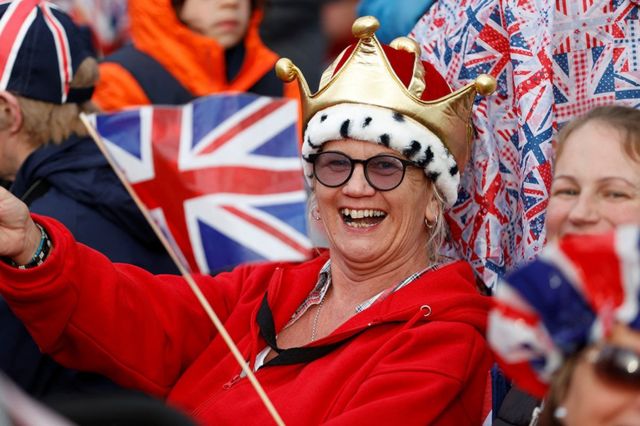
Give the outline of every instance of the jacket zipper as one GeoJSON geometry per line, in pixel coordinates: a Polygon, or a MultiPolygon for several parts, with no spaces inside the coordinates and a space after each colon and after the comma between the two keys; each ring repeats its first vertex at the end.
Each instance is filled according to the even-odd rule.
{"type": "Polygon", "coordinates": [[[224,390],[228,390],[232,388],[234,385],[242,379],[242,375],[240,374],[236,374],[232,379],[225,383],[222,387],[224,390]]]}

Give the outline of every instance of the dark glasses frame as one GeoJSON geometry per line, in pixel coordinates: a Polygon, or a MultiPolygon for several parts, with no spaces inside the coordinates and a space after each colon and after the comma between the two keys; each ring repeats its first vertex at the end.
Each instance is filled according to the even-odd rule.
{"type": "Polygon", "coordinates": [[[378,191],[389,191],[395,189],[403,182],[406,172],[407,167],[415,167],[420,169],[424,168],[415,162],[399,158],[390,154],[379,154],[366,159],[353,159],[346,154],[338,151],[326,151],[309,155],[307,160],[313,164],[313,172],[316,179],[324,186],[332,188],[337,188],[347,183],[351,178],[357,164],[362,164],[365,178],[369,185],[378,191]],[[383,158],[389,158],[401,163],[402,167],[401,175],[398,181],[394,186],[388,187],[381,187],[373,182],[369,174],[368,165],[372,161],[383,158]],[[350,167],[350,171],[340,183],[334,184],[328,184],[320,178],[316,170],[317,160],[328,154],[340,156],[349,161],[350,167]]]}
{"type": "Polygon", "coordinates": [[[632,349],[611,344],[603,344],[590,353],[587,359],[593,366],[596,373],[607,381],[618,384],[640,388],[640,353],[632,349]]]}

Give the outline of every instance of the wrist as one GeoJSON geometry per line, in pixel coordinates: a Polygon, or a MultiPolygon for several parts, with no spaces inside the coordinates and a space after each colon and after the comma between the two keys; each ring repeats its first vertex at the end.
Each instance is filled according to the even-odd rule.
{"type": "Polygon", "coordinates": [[[50,238],[42,226],[38,224],[35,224],[37,228],[37,236],[31,238],[32,242],[33,243],[27,244],[32,247],[36,247],[35,251],[31,250],[31,256],[22,256],[11,259],[6,262],[19,269],[26,269],[35,267],[43,263],[50,251],[52,246],[50,238]]]}

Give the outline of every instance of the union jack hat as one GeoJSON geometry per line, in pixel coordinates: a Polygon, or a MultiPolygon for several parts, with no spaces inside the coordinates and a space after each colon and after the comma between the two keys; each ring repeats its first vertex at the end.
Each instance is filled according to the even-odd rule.
{"type": "Polygon", "coordinates": [[[499,283],[494,300],[494,307],[489,315],[488,340],[503,370],[522,388],[539,397],[545,395],[553,374],[569,356],[607,336],[613,323],[622,323],[636,330],[640,329],[639,297],[640,293],[640,227],[624,226],[609,234],[584,236],[571,235],[549,244],[535,261],[515,271],[499,283]]]}
{"type": "Polygon", "coordinates": [[[9,91],[24,97],[57,104],[86,101],[91,97],[91,91],[70,89],[70,83],[78,67],[86,57],[91,56],[91,52],[76,26],[67,15],[56,6],[49,2],[36,0],[16,0],[12,1],[0,1],[0,90],[9,91]]]}

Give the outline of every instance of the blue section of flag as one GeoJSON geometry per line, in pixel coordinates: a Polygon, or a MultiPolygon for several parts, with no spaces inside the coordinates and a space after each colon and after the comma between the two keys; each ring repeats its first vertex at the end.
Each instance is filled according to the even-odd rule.
{"type": "Polygon", "coordinates": [[[220,123],[232,117],[233,115],[258,99],[256,96],[247,94],[237,94],[235,95],[223,95],[200,98],[193,103],[193,115],[195,124],[193,128],[193,143],[192,148],[195,148],[198,144],[202,142],[207,134],[220,123]]]}
{"type": "Polygon", "coordinates": [[[289,203],[283,204],[257,207],[258,209],[268,214],[278,218],[292,227],[302,234],[307,233],[306,207],[306,203],[289,203]]]}
{"type": "Polygon", "coordinates": [[[252,151],[253,154],[258,155],[262,155],[274,157],[283,157],[298,158],[299,154],[297,144],[291,144],[290,141],[297,140],[298,136],[296,126],[293,125],[286,128],[278,134],[276,135],[269,141],[252,151]]]}
{"type": "Polygon", "coordinates": [[[206,258],[210,273],[214,273],[228,269],[238,264],[238,259],[242,259],[243,262],[262,261],[266,259],[245,246],[230,238],[201,221],[198,221],[198,226],[203,242],[203,247],[206,254],[206,258]]]}
{"type": "Polygon", "coordinates": [[[141,120],[139,110],[127,110],[114,115],[99,115],[96,119],[96,124],[97,130],[101,137],[108,140],[137,158],[141,160],[141,146],[140,142],[141,136],[141,120]]]}

